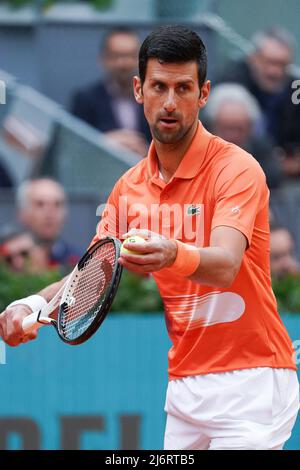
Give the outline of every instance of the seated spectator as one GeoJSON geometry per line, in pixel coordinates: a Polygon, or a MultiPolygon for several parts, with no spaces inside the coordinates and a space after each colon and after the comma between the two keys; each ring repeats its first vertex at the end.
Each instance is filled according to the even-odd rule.
{"type": "Polygon", "coordinates": [[[97,61],[104,70],[105,76],[103,81],[98,81],[85,89],[76,92],[72,99],[71,112],[78,117],[102,132],[114,142],[126,147],[142,156],[146,156],[150,132],[141,106],[136,103],[133,92],[133,77],[137,72],[137,62],[140,43],[137,35],[133,30],[123,28],[110,31],[104,39],[102,49],[97,61]]]}
{"type": "Polygon", "coordinates": [[[33,234],[35,241],[42,249],[43,253],[47,260],[48,267],[62,267],[67,269],[73,267],[79,259],[78,252],[65,241],[61,238],[61,234],[65,220],[66,212],[66,195],[61,185],[57,182],[49,178],[41,178],[33,180],[29,180],[22,183],[18,189],[17,194],[17,205],[18,217],[23,226],[33,234]]]}
{"type": "Polygon", "coordinates": [[[288,143],[281,149],[282,161],[282,165],[284,172],[287,177],[287,181],[292,182],[293,180],[298,184],[300,173],[300,126],[300,104],[296,105],[291,101],[288,107],[287,114],[288,112],[288,117],[283,123],[283,131],[288,137],[288,143]]]}
{"type": "Polygon", "coordinates": [[[0,262],[4,262],[11,271],[18,272],[41,272],[46,269],[41,250],[36,246],[32,235],[21,227],[12,223],[11,225],[7,225],[1,228],[0,235],[0,262]]]}
{"type": "Polygon", "coordinates": [[[270,245],[270,253],[271,271],[273,279],[280,279],[288,275],[300,275],[300,267],[297,259],[295,253],[295,246],[293,238],[288,229],[282,226],[271,224],[270,245]]]}
{"type": "Polygon", "coordinates": [[[283,175],[279,160],[274,151],[272,144],[268,139],[255,136],[254,131],[255,124],[260,120],[261,112],[258,104],[254,97],[242,86],[234,83],[226,83],[215,86],[212,91],[205,110],[207,122],[208,126],[214,134],[219,136],[224,139],[237,145],[253,155],[258,161],[262,167],[266,175],[268,186],[272,189],[276,188],[280,185],[283,175]]]}
{"type": "Polygon", "coordinates": [[[218,81],[223,82],[236,82],[246,87],[259,103],[263,112],[264,120],[264,129],[270,136],[276,145],[282,148],[283,166],[286,176],[300,176],[300,109],[292,101],[292,95],[294,91],[292,84],[297,77],[293,77],[290,72],[294,51],[294,40],[290,33],[279,28],[272,28],[265,31],[257,33],[253,39],[254,50],[248,56],[237,62],[228,64],[218,81]]]}

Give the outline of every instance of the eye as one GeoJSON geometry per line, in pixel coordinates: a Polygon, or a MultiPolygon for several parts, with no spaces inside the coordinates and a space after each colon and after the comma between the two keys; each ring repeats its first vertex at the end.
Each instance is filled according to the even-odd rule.
{"type": "Polygon", "coordinates": [[[189,90],[189,86],[186,84],[180,84],[178,88],[180,92],[185,92],[189,90]]]}
{"type": "Polygon", "coordinates": [[[160,82],[158,82],[154,83],[154,86],[153,86],[156,91],[160,91],[159,92],[164,90],[165,89],[165,85],[164,84],[160,82]]]}

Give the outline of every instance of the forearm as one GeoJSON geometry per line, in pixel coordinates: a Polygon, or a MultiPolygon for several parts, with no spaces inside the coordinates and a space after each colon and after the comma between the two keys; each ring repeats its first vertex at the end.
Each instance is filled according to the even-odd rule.
{"type": "Polygon", "coordinates": [[[38,293],[38,295],[39,295],[45,298],[45,299],[48,303],[56,294],[65,282],[66,281],[68,276],[67,276],[61,280],[50,285],[45,288],[38,293]]]}
{"type": "Polygon", "coordinates": [[[195,272],[188,278],[195,282],[207,285],[221,288],[225,288],[230,286],[234,280],[239,270],[240,265],[231,253],[223,247],[208,247],[200,249],[200,262],[195,272]]]}
{"type": "MultiPolygon", "coordinates": [[[[37,335],[38,328],[26,334],[23,329],[23,322],[26,316],[30,315],[34,311],[40,310],[43,306],[44,301],[36,297],[41,296],[48,302],[52,299],[62,286],[66,279],[66,277],[60,281],[52,284],[39,292],[38,295],[29,296],[29,298],[21,299],[15,301],[15,305],[11,304],[0,314],[0,335],[5,342],[11,346],[16,346],[23,342],[34,339],[37,335]],[[35,297],[35,304],[30,304],[33,300],[26,302],[31,297],[35,297]],[[39,302],[42,305],[38,306],[39,302]]],[[[52,317],[55,318],[56,311],[52,317]]]]}
{"type": "Polygon", "coordinates": [[[170,268],[179,276],[190,279],[195,282],[219,288],[225,288],[231,285],[239,271],[245,250],[247,247],[247,238],[238,230],[231,227],[223,226],[217,226],[211,233],[210,246],[200,249],[194,246],[177,240],[151,236],[146,238],[143,230],[133,229],[125,235],[130,236],[139,235],[147,239],[147,243],[134,243],[126,242],[123,247],[132,252],[126,253],[122,252],[119,262],[123,267],[137,273],[142,274],[159,271],[164,268],[170,268]]]}

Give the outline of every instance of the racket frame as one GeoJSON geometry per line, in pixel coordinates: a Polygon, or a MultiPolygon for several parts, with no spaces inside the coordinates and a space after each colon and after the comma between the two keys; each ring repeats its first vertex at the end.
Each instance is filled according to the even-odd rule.
{"type": "Polygon", "coordinates": [[[122,267],[117,261],[120,255],[121,243],[117,238],[107,237],[98,241],[85,253],[72,273],[72,278],[68,279],[63,292],[62,299],[60,303],[57,321],[55,326],[59,336],[65,343],[72,345],[77,345],[82,343],[89,339],[98,329],[106,317],[110,309],[121,279],[122,267]],[[64,304],[63,299],[68,296],[66,294],[70,285],[76,278],[74,280],[75,271],[78,270],[78,272],[82,269],[93,253],[98,247],[106,243],[111,243],[113,240],[116,252],[116,261],[112,275],[113,282],[111,284],[105,296],[104,306],[100,308],[101,315],[97,314],[91,324],[85,332],[77,338],[73,340],[66,339],[61,331],[60,322],[60,314],[64,304]]]}
{"type": "Polygon", "coordinates": [[[38,311],[36,311],[24,318],[22,326],[26,333],[46,325],[50,324],[54,326],[60,338],[66,343],[71,345],[75,345],[83,343],[93,335],[103,322],[109,311],[116,293],[121,277],[122,271],[122,267],[117,261],[120,255],[121,243],[118,239],[111,237],[106,237],[94,243],[82,257],[59,290],[47,305],[38,311]],[[91,324],[85,332],[77,338],[73,340],[67,339],[64,335],[60,326],[61,312],[66,298],[69,294],[71,284],[78,278],[78,274],[88,260],[96,249],[103,244],[113,242],[116,250],[116,261],[112,275],[113,282],[111,284],[105,297],[104,306],[100,308],[101,315],[97,314],[91,324]],[[50,315],[59,307],[57,319],[50,318],[50,315]]]}

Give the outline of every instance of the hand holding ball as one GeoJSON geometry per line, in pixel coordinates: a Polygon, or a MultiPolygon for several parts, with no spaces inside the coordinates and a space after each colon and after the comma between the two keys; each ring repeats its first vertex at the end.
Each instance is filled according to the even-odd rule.
{"type": "Polygon", "coordinates": [[[121,247],[121,255],[122,253],[127,254],[140,254],[132,250],[129,250],[126,248],[124,246],[125,243],[133,243],[131,244],[137,243],[141,244],[142,243],[146,243],[146,240],[143,238],[139,236],[130,236],[132,237],[128,237],[123,243],[121,247]]]}

